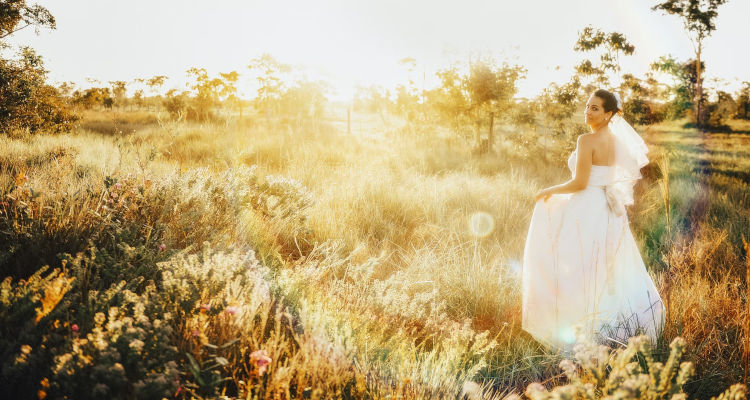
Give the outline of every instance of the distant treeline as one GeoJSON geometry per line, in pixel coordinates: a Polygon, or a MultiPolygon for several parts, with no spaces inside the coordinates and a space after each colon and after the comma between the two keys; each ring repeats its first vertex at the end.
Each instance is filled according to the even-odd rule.
{"type": "MultiPolygon", "coordinates": [[[[688,32],[696,26],[700,28],[694,42],[698,45],[695,59],[680,60],[668,55],[653,62],[643,78],[621,72],[619,59],[634,54],[635,48],[621,33],[602,31],[591,26],[582,28],[573,49],[582,56],[569,80],[562,84],[552,83],[534,98],[518,98],[517,84],[528,73],[523,66],[499,63],[489,57],[478,57],[463,63],[457,63],[437,71],[439,85],[429,88],[419,87],[413,78],[418,61],[408,57],[399,61],[408,71],[408,81],[393,88],[376,86],[358,87],[351,104],[353,110],[379,113],[385,122],[386,114],[397,115],[412,123],[440,124],[463,136],[475,136],[478,145],[482,143],[482,134],[488,131],[487,143],[492,143],[493,127],[502,124],[523,127],[545,134],[574,135],[586,129],[575,117],[588,96],[597,88],[607,88],[622,95],[624,116],[635,124],[653,124],[667,119],[688,118],[701,128],[727,128],[726,120],[732,118],[750,119],[750,82],[746,82],[735,94],[704,86],[705,61],[701,59],[702,40],[714,29],[712,23],[715,13],[692,15],[681,9],[656,7],[654,9],[679,14],[686,22],[695,17],[698,25],[685,25],[688,32]]],[[[233,71],[212,76],[203,68],[187,69],[188,84],[186,90],[162,91],[168,76],[161,75],[129,81],[110,81],[105,84],[90,79],[91,87],[78,89],[70,81],[54,87],[46,83],[46,73],[41,58],[28,48],[22,48],[15,59],[0,59],[0,132],[20,131],[34,133],[40,131],[55,132],[69,130],[77,119],[77,110],[104,109],[166,111],[176,120],[213,121],[236,117],[268,123],[317,124],[328,102],[331,87],[327,82],[299,78],[301,72],[266,53],[251,60],[248,67],[258,86],[254,99],[244,99],[238,96],[239,72],[233,71]]],[[[54,18],[43,7],[26,5],[25,1],[14,1],[0,11],[0,40],[27,26],[55,28],[54,18]]]]}

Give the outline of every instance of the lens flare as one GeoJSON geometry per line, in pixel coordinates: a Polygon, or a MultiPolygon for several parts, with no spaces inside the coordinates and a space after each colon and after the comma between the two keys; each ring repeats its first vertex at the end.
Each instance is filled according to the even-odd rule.
{"type": "Polygon", "coordinates": [[[576,334],[575,330],[571,327],[567,327],[567,328],[562,329],[560,333],[560,339],[564,342],[570,344],[575,343],[576,341],[576,334]]]}
{"type": "Polygon", "coordinates": [[[471,234],[477,237],[485,237],[489,235],[494,229],[494,220],[491,215],[484,212],[476,212],[471,216],[470,221],[470,230],[471,234]]]}
{"type": "Polygon", "coordinates": [[[508,270],[513,276],[517,276],[517,277],[521,275],[522,268],[522,264],[520,260],[510,259],[507,264],[508,270]]]}

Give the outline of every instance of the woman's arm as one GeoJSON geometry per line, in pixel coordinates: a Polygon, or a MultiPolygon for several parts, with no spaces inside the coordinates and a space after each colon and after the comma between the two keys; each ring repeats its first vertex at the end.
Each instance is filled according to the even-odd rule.
{"type": "Polygon", "coordinates": [[[573,193],[584,189],[588,184],[592,163],[593,149],[585,134],[578,137],[576,153],[576,165],[575,174],[573,178],[561,184],[549,187],[536,194],[536,201],[542,199],[546,201],[552,194],[558,194],[573,193]]]}

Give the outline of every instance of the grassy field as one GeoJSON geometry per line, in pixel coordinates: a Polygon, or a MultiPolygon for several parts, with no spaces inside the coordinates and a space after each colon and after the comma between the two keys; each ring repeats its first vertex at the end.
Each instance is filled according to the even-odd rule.
{"type": "MultiPolygon", "coordinates": [[[[13,382],[17,396],[158,398],[179,396],[262,398],[455,398],[463,392],[476,398],[502,398],[522,393],[531,382],[541,382],[550,387],[572,381],[559,367],[562,356],[547,352],[520,329],[519,269],[535,191],[569,177],[564,161],[576,142],[572,139],[539,139],[530,131],[524,144],[512,128],[501,129],[494,153],[473,156],[471,143],[442,128],[428,125],[411,126],[391,117],[355,113],[349,135],[341,110],[334,110],[316,126],[268,127],[248,121],[206,125],[169,121],[153,113],[90,112],[75,132],[65,135],[2,139],[0,186],[4,200],[0,206],[0,266],[5,279],[0,298],[2,382],[13,382]]],[[[670,344],[677,335],[685,340],[684,360],[694,363],[696,374],[684,387],[693,398],[708,398],[743,380],[747,348],[747,257],[742,238],[750,238],[750,124],[734,122],[735,133],[698,133],[677,121],[641,129],[651,150],[630,216],[633,233],[668,308],[667,328],[652,357],[666,363],[670,344]]]]}

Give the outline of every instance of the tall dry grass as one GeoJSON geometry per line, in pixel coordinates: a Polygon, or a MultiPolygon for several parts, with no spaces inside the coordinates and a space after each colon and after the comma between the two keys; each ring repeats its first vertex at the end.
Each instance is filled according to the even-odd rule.
{"type": "MultiPolygon", "coordinates": [[[[85,249],[84,237],[101,222],[88,215],[110,191],[102,183],[113,176],[134,188],[149,186],[143,202],[132,206],[144,215],[119,214],[112,218],[138,222],[138,231],[152,247],[163,243],[171,249],[253,248],[269,287],[264,306],[247,313],[248,325],[229,323],[223,314],[206,317],[185,313],[180,347],[199,357],[204,343],[225,343],[235,337],[244,337],[225,370],[232,376],[236,393],[263,395],[356,396],[454,397],[476,383],[487,396],[500,396],[513,391],[520,393],[531,382],[561,383],[566,379],[558,367],[562,355],[548,353],[520,329],[519,267],[535,191],[569,176],[564,161],[573,144],[562,140],[538,141],[523,149],[502,136],[494,154],[472,156],[471,144],[435,126],[407,127],[392,119],[387,126],[376,118],[364,117],[349,136],[334,123],[324,123],[314,132],[233,122],[206,125],[168,121],[154,114],[98,113],[73,134],[3,140],[0,186],[8,187],[20,171],[28,177],[28,185],[40,191],[40,211],[35,235],[45,229],[75,242],[48,239],[56,245],[34,263],[55,265],[55,252],[62,248],[85,249]],[[273,361],[264,381],[252,367],[250,352],[264,347],[273,361]],[[477,221],[491,221],[491,230],[477,229],[477,221]],[[196,325],[206,342],[192,338],[196,325]]],[[[631,217],[633,230],[649,267],[670,305],[668,327],[656,356],[666,357],[666,345],[678,334],[688,342],[686,357],[696,364],[699,377],[685,386],[699,397],[717,394],[739,378],[739,349],[742,345],[747,293],[737,273],[745,264],[735,236],[746,231],[748,191],[741,174],[744,163],[726,148],[747,143],[733,136],[717,136],[698,156],[708,156],[716,173],[702,173],[707,164],[691,156],[699,139],[694,133],[668,125],[644,133],[653,150],[670,162],[647,167],[631,217]]],[[[217,292],[199,294],[196,304],[211,304],[213,308],[253,303],[226,290],[251,290],[253,286],[231,289],[233,276],[206,278],[217,292]]],[[[231,269],[235,263],[222,258],[214,262],[183,261],[181,252],[163,265],[190,264],[181,270],[231,269]]],[[[100,246],[115,246],[102,238],[100,246]]]]}

